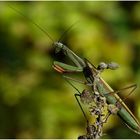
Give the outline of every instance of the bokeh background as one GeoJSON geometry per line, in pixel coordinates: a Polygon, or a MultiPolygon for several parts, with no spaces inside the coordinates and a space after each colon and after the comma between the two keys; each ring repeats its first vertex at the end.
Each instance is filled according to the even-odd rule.
{"type": "MultiPolygon", "coordinates": [[[[58,73],[53,70],[52,66],[53,60],[58,60],[65,61],[66,58],[61,54],[57,56],[54,52],[54,48],[50,39],[35,26],[31,22],[28,18],[35,22],[45,29],[56,42],[68,28],[74,23],[73,27],[68,32],[64,34],[62,41],[65,44],[77,54],[88,59],[97,66],[102,61],[107,62],[114,61],[120,64],[120,68],[114,71],[108,70],[102,74],[103,78],[115,89],[120,89],[136,82],[139,88],[127,99],[126,103],[135,115],[140,121],[140,2],[84,2],[4,2],[0,2],[0,138],[75,138],[85,133],[85,127],[86,123],[82,114],[73,95],[75,91],[58,73]],[[27,19],[9,7],[9,5],[15,8],[27,17],[27,19]]],[[[140,136],[129,130],[123,122],[116,116],[111,116],[110,118],[104,127],[104,138],[140,138],[140,136]]],[[[85,89],[83,85],[76,83],[75,84],[80,90],[85,89]]],[[[127,97],[125,96],[129,93],[124,91],[120,96],[127,97]]],[[[79,79],[84,80],[83,77],[78,76],[79,79]]]]}

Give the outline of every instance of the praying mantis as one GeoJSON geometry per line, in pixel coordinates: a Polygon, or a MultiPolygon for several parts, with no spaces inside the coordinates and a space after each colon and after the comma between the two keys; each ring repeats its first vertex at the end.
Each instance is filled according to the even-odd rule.
{"type": "MultiPolygon", "coordinates": [[[[118,95],[117,93],[118,93],[124,90],[115,91],[107,84],[100,75],[102,71],[103,71],[106,69],[113,69],[117,67],[116,63],[108,64],[103,63],[99,64],[97,68],[87,60],[86,59],[82,59],[66,46],[59,42],[54,42],[53,40],[48,33],[44,29],[34,22],[28,18],[26,17],[20,12],[14,8],[10,6],[8,6],[18,13],[23,16],[27,19],[31,21],[34,25],[47,35],[53,43],[53,45],[55,48],[57,54],[60,50],[61,51],[75,64],[75,66],[69,65],[61,62],[55,61],[54,62],[53,66],[55,70],[63,74],[66,73],[72,72],[75,73],[83,73],[84,77],[85,75],[86,82],[83,82],[87,85],[91,87],[92,91],[94,91],[98,90],[99,94],[100,94],[104,97],[105,97],[108,103],[117,106],[118,109],[117,114],[124,122],[128,127],[136,133],[140,134],[140,124],[136,118],[132,113],[127,106],[123,101],[118,95]]],[[[133,85],[128,88],[133,88],[130,93],[132,93],[136,87],[136,85],[133,85]]],[[[126,88],[123,89],[127,89],[127,86],[126,88]]]]}
{"type": "Polygon", "coordinates": [[[66,46],[59,42],[54,43],[54,44],[56,48],[56,52],[63,51],[66,56],[69,57],[76,66],[65,64],[61,62],[54,61],[54,65],[53,66],[55,70],[61,73],[65,73],[74,72],[74,73],[79,72],[83,72],[84,75],[87,81],[87,84],[91,85],[94,92],[97,88],[101,95],[105,97],[108,103],[111,104],[117,105],[119,109],[117,113],[117,114],[124,122],[128,127],[136,133],[140,134],[140,124],[139,122],[126,105],[123,101],[118,95],[117,93],[118,93],[128,88],[132,88],[131,92],[128,94],[130,94],[136,89],[136,85],[135,84],[118,91],[115,91],[101,78],[100,73],[105,69],[109,69],[107,68],[113,69],[117,67],[118,66],[114,63],[106,65],[105,63],[101,63],[97,68],[87,60],[83,59],[78,56],[68,48],[66,46]]]}

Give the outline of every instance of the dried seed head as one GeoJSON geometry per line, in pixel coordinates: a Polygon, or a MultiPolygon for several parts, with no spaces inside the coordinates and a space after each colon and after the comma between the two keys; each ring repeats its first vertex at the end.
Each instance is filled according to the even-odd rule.
{"type": "Polygon", "coordinates": [[[87,104],[88,104],[94,101],[94,96],[91,91],[89,91],[85,89],[85,91],[84,89],[80,97],[82,103],[87,104]]]}
{"type": "Polygon", "coordinates": [[[109,69],[114,70],[118,68],[119,68],[119,64],[115,63],[116,62],[112,62],[108,64],[107,67],[109,69]]]}
{"type": "Polygon", "coordinates": [[[99,70],[103,70],[106,69],[108,65],[106,63],[102,62],[98,65],[97,69],[99,70]]]}
{"type": "Polygon", "coordinates": [[[87,134],[91,135],[91,136],[95,135],[94,132],[95,134],[96,127],[93,125],[88,125],[87,128],[87,134]]]}
{"type": "Polygon", "coordinates": [[[91,115],[94,115],[92,116],[96,115],[100,115],[101,114],[101,110],[100,109],[95,107],[91,107],[90,110],[91,115]]]}
{"type": "Polygon", "coordinates": [[[78,139],[88,139],[86,135],[81,135],[83,136],[79,136],[78,139]]]}

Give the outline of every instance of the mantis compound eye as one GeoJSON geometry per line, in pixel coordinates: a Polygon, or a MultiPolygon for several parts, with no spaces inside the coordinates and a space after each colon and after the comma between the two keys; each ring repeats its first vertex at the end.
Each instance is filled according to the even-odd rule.
{"type": "Polygon", "coordinates": [[[61,50],[63,46],[63,44],[59,42],[54,42],[53,44],[55,47],[55,53],[59,53],[61,50]]]}

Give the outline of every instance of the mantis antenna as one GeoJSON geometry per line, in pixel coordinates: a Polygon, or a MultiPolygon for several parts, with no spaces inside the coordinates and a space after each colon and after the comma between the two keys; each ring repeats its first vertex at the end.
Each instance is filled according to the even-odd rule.
{"type": "Polygon", "coordinates": [[[72,28],[78,21],[74,22],[71,26],[68,26],[70,27],[66,29],[63,33],[58,41],[59,42],[61,42],[63,39],[65,34],[66,35],[72,28]]]}
{"type": "MultiPolygon", "coordinates": [[[[43,28],[38,24],[28,17],[26,16],[18,10],[10,5],[8,4],[9,7],[16,12],[22,16],[26,19],[27,19],[34,25],[39,29],[46,35],[47,35],[50,40],[54,43],[55,41],[54,40],[49,34],[46,29],[43,28]]],[[[73,23],[68,29],[63,32],[65,33],[63,33],[58,41],[59,42],[63,39],[65,34],[69,32],[70,30],[78,21],[77,21],[73,23]]]]}
{"type": "Polygon", "coordinates": [[[47,29],[42,28],[39,24],[35,23],[33,20],[26,16],[18,10],[10,5],[8,5],[9,7],[22,16],[26,19],[27,19],[34,25],[38,28],[46,35],[47,35],[50,40],[54,43],[54,41],[52,37],[50,36],[46,30],[47,29]]]}

